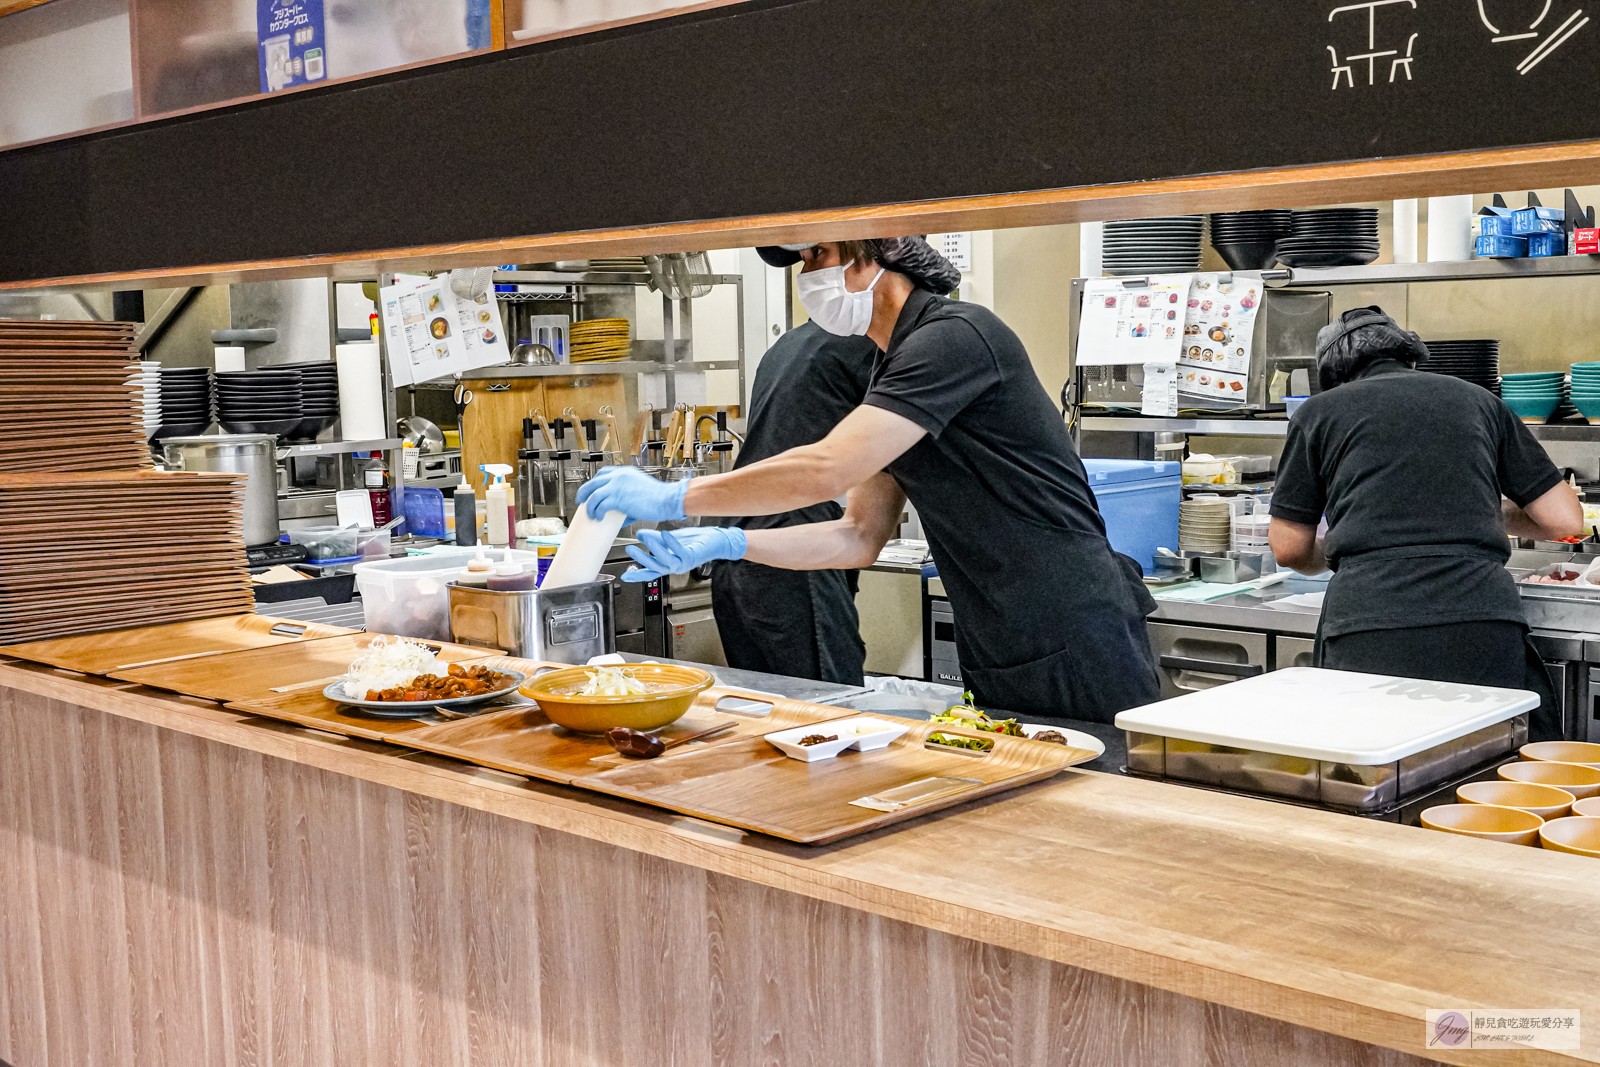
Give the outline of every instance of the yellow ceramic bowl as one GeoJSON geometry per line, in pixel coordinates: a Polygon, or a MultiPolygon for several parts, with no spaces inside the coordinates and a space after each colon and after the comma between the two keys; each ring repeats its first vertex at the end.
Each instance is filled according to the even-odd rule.
{"type": "Polygon", "coordinates": [[[1600,858],[1600,818],[1575,816],[1550,821],[1542,826],[1539,832],[1541,843],[1544,849],[1600,858]]]}
{"type": "Polygon", "coordinates": [[[527,681],[519,688],[522,693],[535,701],[548,718],[557,724],[577,732],[599,734],[618,726],[649,732],[670,724],[685,714],[696,697],[714,683],[709,672],[692,668],[657,664],[635,664],[627,668],[640,682],[673,687],[645,695],[615,696],[584,696],[564,694],[560,690],[583,685],[594,668],[578,667],[550,672],[527,681]]]}
{"type": "Polygon", "coordinates": [[[1523,761],[1504,765],[1498,769],[1498,776],[1504,780],[1553,786],[1572,794],[1577,800],[1600,795],[1600,769],[1582,764],[1534,761],[1523,761]]]}
{"type": "Polygon", "coordinates": [[[1522,782],[1500,781],[1478,781],[1461,785],[1456,791],[1458,800],[1466,804],[1493,805],[1529,811],[1545,821],[1567,816],[1574,802],[1572,794],[1556,787],[1522,782]]]}
{"type": "Polygon", "coordinates": [[[1573,816],[1600,817],[1600,797],[1592,797],[1574,802],[1571,813],[1573,816]]]}
{"type": "Polygon", "coordinates": [[[1600,744],[1566,741],[1535,742],[1522,746],[1519,750],[1522,759],[1526,761],[1557,762],[1583,764],[1600,767],[1600,744]]]}
{"type": "Polygon", "coordinates": [[[1427,828],[1466,836],[1530,846],[1536,844],[1543,820],[1530,812],[1514,808],[1477,804],[1436,805],[1421,813],[1421,824],[1427,828]]]}

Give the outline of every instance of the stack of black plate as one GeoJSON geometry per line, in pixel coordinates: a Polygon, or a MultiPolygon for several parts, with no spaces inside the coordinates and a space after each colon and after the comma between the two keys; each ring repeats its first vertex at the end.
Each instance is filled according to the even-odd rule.
{"type": "Polygon", "coordinates": [[[160,392],[162,424],[153,436],[153,440],[201,434],[212,422],[212,385],[209,368],[162,368],[160,372],[160,392]]]}
{"type": "Polygon", "coordinates": [[[1487,339],[1473,340],[1453,340],[1425,341],[1430,353],[1429,358],[1418,366],[1418,370],[1452,376],[1480,385],[1498,395],[1500,391],[1499,341],[1487,339]]]}
{"type": "Polygon", "coordinates": [[[1103,243],[1103,268],[1106,275],[1128,275],[1178,273],[1199,270],[1205,217],[1198,215],[1186,215],[1106,222],[1103,243]]]}
{"type": "Polygon", "coordinates": [[[1292,267],[1331,267],[1369,264],[1378,258],[1381,246],[1378,230],[1378,211],[1374,208],[1337,208],[1293,212],[1291,233],[1277,244],[1277,260],[1284,265],[1292,267]]]}
{"type": "Polygon", "coordinates": [[[276,365],[273,370],[295,370],[300,374],[303,419],[299,426],[284,435],[291,440],[300,441],[312,441],[338,418],[338,389],[337,366],[332,360],[318,360],[276,365]]]}
{"type": "Polygon", "coordinates": [[[230,433],[258,433],[284,435],[298,428],[304,419],[300,371],[270,368],[252,372],[217,372],[218,418],[224,430],[230,433]]]}
{"type": "Polygon", "coordinates": [[[1290,235],[1293,213],[1289,209],[1247,211],[1210,215],[1210,236],[1212,245],[1233,270],[1256,270],[1271,267],[1275,260],[1277,242],[1290,235]]]}

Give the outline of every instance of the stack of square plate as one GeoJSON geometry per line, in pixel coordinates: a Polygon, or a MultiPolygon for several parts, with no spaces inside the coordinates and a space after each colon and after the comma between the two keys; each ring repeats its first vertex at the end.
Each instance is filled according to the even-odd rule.
{"type": "Polygon", "coordinates": [[[275,365],[272,369],[280,371],[295,370],[300,376],[303,420],[298,426],[283,435],[292,441],[312,441],[339,417],[337,364],[330,360],[314,360],[275,365]]]}
{"type": "Polygon", "coordinates": [[[218,420],[225,432],[237,434],[267,434],[286,435],[298,429],[305,420],[300,370],[296,369],[265,368],[254,372],[220,372],[216,373],[218,396],[218,420]]]}
{"type": "Polygon", "coordinates": [[[1500,390],[1499,359],[1499,341],[1491,339],[1463,340],[1425,341],[1430,357],[1417,366],[1419,370],[1452,376],[1480,385],[1499,395],[1500,390]]]}
{"type": "Polygon", "coordinates": [[[1293,211],[1291,233],[1278,242],[1276,255],[1279,262],[1290,267],[1329,267],[1370,264],[1379,257],[1381,246],[1378,230],[1378,211],[1374,208],[1338,208],[1293,211]]]}
{"type": "Polygon", "coordinates": [[[242,535],[245,475],[142,471],[0,474],[0,645],[249,612],[255,604],[242,535]]]}
{"type": "Polygon", "coordinates": [[[1186,551],[1225,553],[1231,548],[1232,514],[1229,502],[1225,499],[1200,497],[1183,501],[1180,506],[1179,550],[1186,551]]]}
{"type": "Polygon", "coordinates": [[[1105,228],[1103,242],[1103,269],[1106,274],[1119,276],[1189,272],[1199,270],[1204,233],[1204,215],[1185,215],[1107,222],[1105,228]]]}
{"type": "Polygon", "coordinates": [[[160,440],[171,437],[200,435],[212,422],[212,391],[211,372],[207,367],[194,368],[161,368],[160,374],[161,408],[162,426],[153,434],[153,439],[160,440]]]}
{"type": "Polygon", "coordinates": [[[0,413],[5,417],[7,433],[0,439],[0,468],[57,471],[142,468],[151,465],[145,436],[142,372],[132,347],[137,324],[54,320],[0,320],[0,413]]]}

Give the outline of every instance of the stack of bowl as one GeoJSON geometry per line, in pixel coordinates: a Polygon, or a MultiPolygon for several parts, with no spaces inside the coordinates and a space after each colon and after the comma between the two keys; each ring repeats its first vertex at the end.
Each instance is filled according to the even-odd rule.
{"type": "Polygon", "coordinates": [[[253,433],[285,435],[297,429],[305,419],[301,389],[300,371],[271,368],[252,372],[217,372],[218,419],[226,432],[241,434],[253,433]]]}
{"type": "Polygon", "coordinates": [[[161,384],[161,364],[157,361],[141,361],[138,365],[140,369],[130,381],[139,385],[141,393],[142,427],[146,439],[153,438],[162,425],[161,384]]]}
{"type": "Polygon", "coordinates": [[[1425,342],[1429,352],[1427,360],[1417,366],[1419,370],[1456,377],[1482,386],[1499,396],[1500,386],[1499,355],[1499,341],[1495,339],[1468,339],[1464,340],[1429,340],[1425,342]]]}
{"type": "Polygon", "coordinates": [[[1293,214],[1290,209],[1219,213],[1210,215],[1210,236],[1212,245],[1233,270],[1252,270],[1270,268],[1275,260],[1277,242],[1290,234],[1293,214]]]}
{"type": "Polygon", "coordinates": [[[1223,554],[1231,549],[1232,513],[1228,500],[1218,497],[1200,497],[1180,503],[1179,550],[1223,554]]]}
{"type": "Polygon", "coordinates": [[[332,360],[314,360],[277,365],[273,370],[294,370],[300,374],[303,419],[299,426],[284,435],[294,441],[313,441],[338,418],[338,381],[337,366],[332,360]]]}
{"type": "Polygon", "coordinates": [[[1292,212],[1292,232],[1277,243],[1277,259],[1286,266],[1315,268],[1370,264],[1379,257],[1381,248],[1378,226],[1378,211],[1374,208],[1336,208],[1292,212]]]}
{"type": "Polygon", "coordinates": [[[161,368],[160,373],[160,410],[162,425],[154,434],[154,439],[201,434],[210,424],[212,419],[212,386],[209,368],[161,368]]]}
{"type": "Polygon", "coordinates": [[[1591,423],[1600,420],[1600,361],[1572,363],[1570,370],[1570,401],[1582,417],[1591,423]]]}
{"type": "Polygon", "coordinates": [[[1526,423],[1543,424],[1553,416],[1562,405],[1566,392],[1565,376],[1560,372],[1535,372],[1505,375],[1501,380],[1501,396],[1506,405],[1526,423]]]}
{"type": "Polygon", "coordinates": [[[1103,245],[1103,270],[1108,275],[1132,275],[1174,273],[1194,271],[1200,267],[1204,225],[1204,215],[1187,215],[1107,222],[1105,226],[1103,245]]]}

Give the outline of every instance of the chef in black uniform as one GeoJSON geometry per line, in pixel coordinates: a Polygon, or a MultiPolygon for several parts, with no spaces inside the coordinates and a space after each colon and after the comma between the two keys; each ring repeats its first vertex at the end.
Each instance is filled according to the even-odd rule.
{"type": "MultiPolygon", "coordinates": [[[[788,570],[743,559],[718,562],[713,571],[713,609],[729,667],[849,685],[862,686],[865,653],[855,601],[857,570],[788,570]]],[[[865,337],[836,337],[810,322],[786,333],[763,355],[753,384],[747,434],[735,466],[735,471],[793,448],[816,443],[864,400],[877,348],[865,337]]],[[[838,502],[829,500],[776,515],[737,518],[730,522],[746,531],[787,528],[840,520],[844,513],[838,502]]]]}
{"type": "Polygon", "coordinates": [[[1414,370],[1428,355],[1421,340],[1374,307],[1348,312],[1319,335],[1317,369],[1321,391],[1304,403],[1291,421],[1271,506],[1270,544],[1279,563],[1308,574],[1334,568],[1319,624],[1316,660],[1324,668],[1532,690],[1546,699],[1529,726],[1537,740],[1559,737],[1558,717],[1542,664],[1526,641],[1527,628],[1513,579],[1504,567],[1509,557],[1508,533],[1542,540],[1577,535],[1582,530],[1582,509],[1576,495],[1521,421],[1492,392],[1457,378],[1414,370]],[[1322,516],[1329,522],[1325,541],[1315,537],[1322,516]]]}
{"type": "Polygon", "coordinates": [[[797,281],[803,303],[816,323],[837,336],[869,336],[880,348],[865,401],[821,441],[719,476],[668,485],[630,468],[608,468],[583,488],[592,513],[621,509],[633,519],[669,521],[685,514],[769,515],[849,494],[845,517],[835,522],[777,530],[691,530],[641,535],[650,553],[632,550],[645,569],[633,577],[682,572],[709,559],[739,558],[796,570],[868,566],[893,534],[907,496],[916,506],[956,617],[958,649],[967,681],[981,707],[1041,717],[1068,717],[1109,722],[1119,710],[1159,700],[1159,682],[1143,619],[1154,609],[1136,562],[1112,550],[1083,468],[1062,419],[1042,387],[1017,336],[986,308],[942,297],[959,282],[959,273],[919,237],[799,246],[786,250],[805,266],[797,281]]]}

